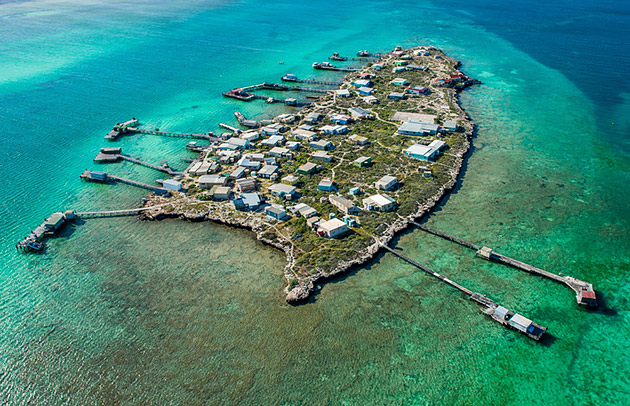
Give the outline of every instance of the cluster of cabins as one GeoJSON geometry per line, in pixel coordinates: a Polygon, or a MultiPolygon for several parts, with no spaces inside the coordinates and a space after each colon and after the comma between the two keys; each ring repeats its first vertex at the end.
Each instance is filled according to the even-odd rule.
{"type": "MultiPolygon", "coordinates": [[[[205,195],[214,200],[230,200],[236,210],[252,211],[263,210],[268,218],[284,221],[294,216],[303,217],[316,233],[324,237],[337,238],[346,234],[358,222],[354,216],[362,210],[384,212],[396,210],[397,201],[386,193],[395,190],[399,184],[396,176],[386,175],[374,183],[377,193],[361,199],[362,207],[356,206],[355,201],[339,195],[333,179],[323,176],[317,185],[318,192],[329,192],[328,201],[344,216],[337,218],[332,213],[327,221],[320,217],[316,210],[304,203],[299,203],[301,196],[296,186],[300,180],[299,176],[310,176],[320,171],[322,164],[333,161],[334,157],[330,153],[336,147],[334,143],[325,139],[326,135],[334,136],[347,135],[347,141],[354,145],[362,146],[369,143],[369,138],[350,133],[349,125],[356,121],[373,119],[375,115],[371,111],[356,106],[326,115],[318,112],[310,112],[303,119],[301,125],[287,126],[298,121],[295,115],[285,114],[257,129],[251,129],[232,137],[228,133],[223,141],[210,147],[214,151],[189,167],[188,174],[197,177],[198,186],[210,191],[205,195]],[[282,160],[291,160],[303,148],[309,148],[309,160],[297,168],[293,174],[281,174],[282,160]],[[265,194],[274,197],[280,204],[267,204],[265,194]],[[234,166],[229,174],[220,174],[224,165],[234,166]],[[265,147],[265,152],[247,152],[255,147],[265,147]],[[261,186],[266,187],[266,194],[258,193],[261,186]],[[291,207],[288,202],[299,202],[291,207]],[[325,117],[329,123],[323,124],[325,117]]],[[[394,135],[426,137],[457,130],[457,124],[450,120],[441,125],[412,119],[405,119],[394,135]]],[[[447,146],[443,140],[433,140],[427,145],[416,143],[403,151],[406,156],[427,161],[435,159],[447,146]]],[[[379,103],[373,95],[375,74],[364,71],[352,84],[367,103],[379,103]]],[[[395,78],[391,83],[404,89],[398,94],[390,94],[390,98],[403,98],[407,95],[423,95],[431,92],[425,86],[410,86],[405,78],[395,78]]],[[[401,53],[399,60],[394,61],[394,71],[399,72],[407,70],[428,70],[423,66],[410,65],[405,53],[401,53]]],[[[359,168],[371,165],[371,157],[361,156],[351,163],[359,168]]],[[[336,90],[336,97],[348,97],[351,93],[347,89],[336,90]]],[[[362,193],[357,186],[349,190],[352,197],[362,193]]],[[[379,70],[378,64],[372,67],[379,70]]]]}

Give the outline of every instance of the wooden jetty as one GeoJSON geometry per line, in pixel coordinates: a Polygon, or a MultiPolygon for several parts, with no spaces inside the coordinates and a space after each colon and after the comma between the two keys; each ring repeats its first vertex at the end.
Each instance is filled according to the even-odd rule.
{"type": "Polygon", "coordinates": [[[221,93],[225,97],[234,98],[238,100],[245,101],[250,101],[256,99],[262,100],[268,103],[283,103],[287,105],[300,107],[307,106],[311,105],[313,103],[297,100],[293,98],[288,98],[284,99],[261,95],[253,93],[245,92],[236,89],[234,90],[221,93]]]}
{"type": "Polygon", "coordinates": [[[299,83],[324,85],[337,87],[341,85],[341,82],[327,81],[318,80],[314,79],[299,79],[296,75],[290,74],[285,74],[281,79],[282,81],[289,82],[299,83]]]}
{"type": "Polygon", "coordinates": [[[117,162],[123,160],[169,174],[169,175],[174,176],[180,175],[183,173],[175,171],[166,163],[160,165],[156,165],[145,162],[139,159],[134,158],[128,155],[123,154],[120,148],[117,149],[119,153],[113,153],[113,151],[109,152],[107,148],[103,148],[94,159],[93,161],[97,163],[106,163],[117,162]]]}
{"type": "Polygon", "coordinates": [[[182,138],[203,139],[211,142],[218,141],[218,138],[213,136],[213,132],[208,132],[207,134],[197,133],[185,133],[161,131],[158,129],[154,130],[150,130],[138,128],[139,120],[134,118],[125,122],[116,124],[110,132],[104,138],[112,141],[117,139],[120,135],[137,133],[182,138]]]}
{"type": "MultiPolygon", "coordinates": [[[[328,57],[329,60],[338,61],[357,61],[376,60],[379,58],[378,56],[369,54],[365,55],[361,55],[357,54],[357,57],[351,57],[341,56],[338,52],[334,52],[331,56],[328,57]]],[[[360,51],[358,52],[362,52],[364,51],[360,51]]]]}
{"type": "Polygon", "coordinates": [[[257,128],[261,126],[261,122],[254,120],[250,120],[246,119],[244,115],[237,111],[235,112],[234,113],[235,117],[239,123],[241,125],[245,127],[252,128],[257,128]]]}
{"type": "MultiPolygon", "coordinates": [[[[222,93],[224,97],[228,97],[243,101],[249,101],[257,99],[263,100],[269,103],[282,103],[294,106],[307,106],[311,104],[310,102],[301,101],[293,98],[287,98],[283,99],[254,93],[256,91],[262,90],[279,91],[295,91],[320,94],[326,94],[330,92],[330,90],[306,87],[298,86],[289,86],[281,84],[264,82],[259,84],[238,88],[228,91],[222,93]]],[[[259,124],[252,120],[249,126],[239,120],[239,123],[246,126],[254,128],[259,124]]]]}
{"type": "Polygon", "coordinates": [[[596,295],[592,284],[574,278],[570,276],[564,276],[555,274],[514,259],[498,253],[487,247],[474,244],[464,240],[433,229],[415,222],[410,222],[420,229],[426,232],[456,243],[476,251],[476,255],[487,260],[500,263],[534,274],[539,275],[566,285],[576,292],[576,300],[579,305],[585,305],[591,307],[598,307],[596,295]]]}
{"type": "Polygon", "coordinates": [[[361,50],[357,52],[357,56],[361,58],[361,59],[372,58],[377,59],[381,57],[386,54],[378,53],[370,53],[369,51],[365,50],[361,50]]]}
{"type": "Polygon", "coordinates": [[[313,68],[319,70],[325,70],[343,72],[355,72],[361,69],[356,68],[338,67],[337,67],[327,62],[314,62],[312,65],[313,68]]]}
{"type": "Polygon", "coordinates": [[[44,247],[45,239],[55,235],[60,228],[65,224],[75,219],[76,213],[71,210],[64,212],[56,212],[52,214],[47,218],[40,225],[21,241],[16,244],[16,249],[23,252],[36,251],[40,250],[44,247]]]}
{"type": "Polygon", "coordinates": [[[521,315],[513,312],[502,306],[498,305],[486,296],[472,291],[411,259],[387,246],[383,245],[384,249],[421,270],[431,276],[453,287],[469,297],[472,300],[484,307],[483,312],[496,321],[507,327],[514,329],[537,341],[546,333],[547,328],[535,323],[521,315]]]}
{"type": "Polygon", "coordinates": [[[117,123],[109,133],[104,138],[108,140],[113,140],[117,139],[119,135],[127,133],[130,127],[138,125],[139,121],[135,117],[130,120],[126,121],[122,123],[117,123]]]}
{"type": "Polygon", "coordinates": [[[219,126],[225,129],[229,130],[238,135],[242,133],[242,130],[224,123],[219,123],[219,126]]]}
{"type": "Polygon", "coordinates": [[[154,206],[119,210],[101,211],[77,212],[75,214],[77,218],[83,219],[94,218],[108,218],[113,217],[132,216],[140,214],[143,211],[151,210],[162,206],[164,205],[158,205],[154,206]]]}
{"type": "Polygon", "coordinates": [[[181,138],[198,139],[202,139],[210,141],[218,141],[219,139],[210,132],[208,134],[196,133],[189,133],[169,132],[157,130],[150,130],[131,127],[127,129],[129,133],[130,132],[153,135],[162,136],[181,138]]]}
{"type": "Polygon", "coordinates": [[[161,187],[130,179],[121,177],[103,172],[86,170],[79,177],[87,181],[101,183],[121,183],[145,189],[150,190],[160,195],[164,195],[169,194],[167,190],[161,187]]]}

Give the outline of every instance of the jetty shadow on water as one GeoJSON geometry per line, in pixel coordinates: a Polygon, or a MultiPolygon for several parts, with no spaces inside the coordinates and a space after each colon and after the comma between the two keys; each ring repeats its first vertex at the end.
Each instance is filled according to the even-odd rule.
{"type": "Polygon", "coordinates": [[[619,316],[619,312],[615,309],[608,306],[607,303],[605,294],[601,291],[596,290],[595,292],[597,297],[598,307],[593,308],[591,307],[585,307],[584,310],[589,313],[595,313],[605,315],[603,316],[615,317],[619,316]]]}
{"type": "Polygon", "coordinates": [[[291,305],[298,306],[315,303],[317,299],[316,298],[324,289],[327,284],[336,284],[345,281],[346,279],[355,275],[360,271],[368,271],[375,265],[379,264],[381,260],[387,252],[381,248],[371,259],[362,264],[352,266],[345,272],[331,276],[322,278],[315,284],[315,291],[305,300],[291,305]]]}
{"type": "MultiPolygon", "coordinates": [[[[546,332],[541,338],[538,342],[538,344],[548,348],[555,344],[560,338],[548,332],[546,332]]],[[[528,338],[524,337],[522,338],[526,339],[528,338]]]]}

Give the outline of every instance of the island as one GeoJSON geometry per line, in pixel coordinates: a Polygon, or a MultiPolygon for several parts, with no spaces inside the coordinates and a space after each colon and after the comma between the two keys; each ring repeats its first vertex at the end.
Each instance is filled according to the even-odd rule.
{"type": "MultiPolygon", "coordinates": [[[[317,284],[367,262],[398,233],[432,209],[455,185],[474,133],[474,125],[459,103],[458,92],[477,82],[458,70],[461,64],[433,46],[418,46],[375,55],[365,52],[356,59],[365,58],[360,68],[336,68],[328,62],[312,64],[315,69],[337,69],[348,72],[337,89],[322,91],[316,102],[308,103],[305,108],[264,121],[247,120],[239,113],[235,113],[244,130],[227,126],[233,130],[205,147],[191,141],[189,148],[199,152],[199,157],[174,181],[164,184],[165,193],[152,193],[145,201],[141,219],[152,220],[175,217],[195,221],[209,221],[252,230],[260,241],[282,250],[286,254],[287,264],[284,270],[286,300],[290,303],[300,303],[314,293],[317,284]]],[[[224,95],[248,101],[255,97],[251,89],[287,90],[281,85],[265,85],[235,89],[224,95]]],[[[295,75],[286,75],[284,81],[299,81],[295,75]]],[[[300,105],[295,99],[286,99],[288,104],[300,105]]],[[[267,102],[278,101],[269,96],[267,102]]]]}

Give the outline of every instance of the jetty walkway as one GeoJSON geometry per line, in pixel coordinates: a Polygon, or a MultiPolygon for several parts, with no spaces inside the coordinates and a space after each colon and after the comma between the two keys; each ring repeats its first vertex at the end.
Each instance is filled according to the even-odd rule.
{"type": "Polygon", "coordinates": [[[110,153],[102,151],[92,160],[97,163],[107,163],[116,162],[120,160],[123,160],[146,167],[162,172],[166,173],[172,176],[177,176],[183,173],[175,171],[171,168],[166,163],[161,165],[155,165],[127,155],[120,153],[110,153]]]}
{"type": "Polygon", "coordinates": [[[125,122],[116,124],[110,132],[104,138],[112,141],[117,139],[120,135],[143,134],[180,138],[197,139],[203,139],[212,142],[219,141],[219,138],[214,136],[213,132],[208,132],[207,134],[197,133],[185,133],[161,131],[159,129],[151,130],[138,128],[139,120],[134,118],[125,122]]]}
{"type": "Polygon", "coordinates": [[[421,230],[447,240],[476,251],[476,255],[486,260],[501,263],[529,273],[539,275],[566,285],[576,292],[577,304],[593,307],[597,307],[597,300],[592,284],[569,276],[558,275],[495,252],[490,248],[484,246],[480,246],[464,240],[425,226],[416,222],[411,221],[410,223],[416,226],[421,230]]]}
{"type": "Polygon", "coordinates": [[[289,86],[281,84],[264,82],[262,83],[234,89],[228,91],[222,92],[223,96],[237,99],[243,101],[250,101],[256,99],[264,100],[269,103],[282,103],[295,106],[306,106],[311,104],[311,102],[302,101],[291,98],[284,99],[253,93],[260,90],[281,91],[294,91],[310,93],[325,94],[329,93],[331,90],[307,87],[299,86],[289,86]]]}
{"type": "Polygon", "coordinates": [[[463,286],[428,268],[411,259],[386,245],[382,245],[383,248],[396,256],[421,270],[431,276],[453,287],[469,297],[469,298],[484,307],[483,312],[502,325],[515,329],[535,340],[539,340],[546,332],[547,328],[536,323],[497,304],[486,296],[472,291],[463,286]]]}
{"type": "Polygon", "coordinates": [[[313,79],[300,79],[295,75],[287,74],[280,79],[283,81],[288,82],[301,83],[310,84],[314,84],[339,87],[343,82],[328,81],[313,79]]]}
{"type": "Polygon", "coordinates": [[[166,194],[169,192],[162,187],[157,186],[134,180],[102,172],[86,170],[79,177],[87,181],[101,183],[121,183],[153,191],[157,194],[166,194]]]}
{"type": "Polygon", "coordinates": [[[77,212],[75,214],[76,218],[84,219],[91,218],[106,218],[113,217],[132,216],[140,214],[141,212],[158,208],[159,208],[164,206],[168,204],[161,204],[163,205],[158,205],[147,207],[127,209],[104,211],[99,211],[77,212]]]}

